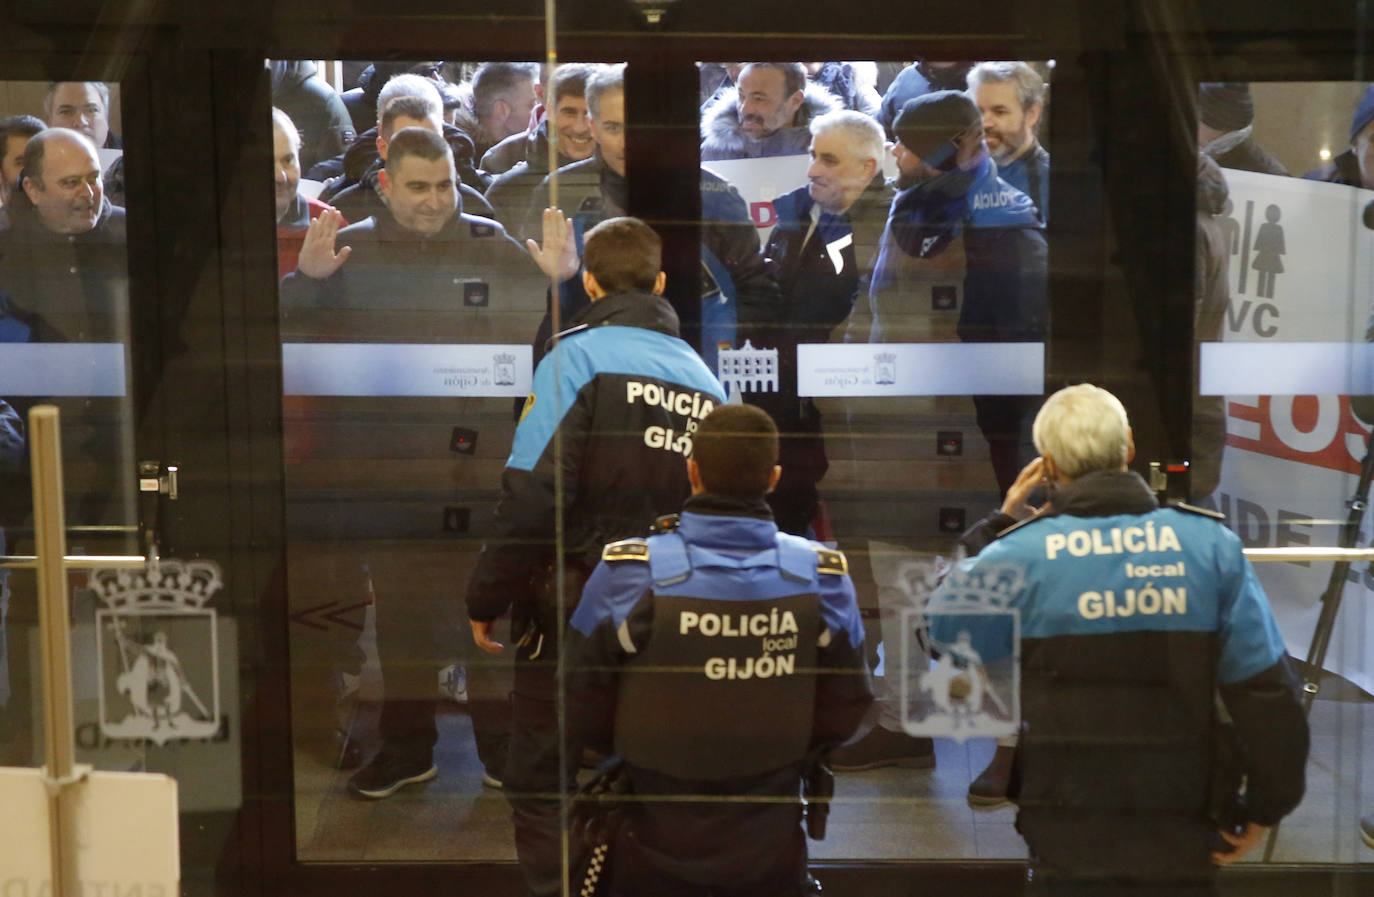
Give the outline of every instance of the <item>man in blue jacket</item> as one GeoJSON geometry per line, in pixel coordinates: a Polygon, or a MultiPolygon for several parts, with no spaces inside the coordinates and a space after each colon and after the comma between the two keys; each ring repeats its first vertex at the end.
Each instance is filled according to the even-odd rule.
{"type": "Polygon", "coordinates": [[[666,285],[659,237],[641,220],[625,217],[608,219],[587,232],[584,243],[582,285],[591,301],[556,338],[537,368],[501,481],[501,498],[467,589],[467,610],[476,644],[492,654],[503,649],[492,637],[494,620],[510,610],[516,648],[512,735],[504,783],[513,810],[517,852],[528,895],[561,894],[560,788],[570,782],[579,757],[564,751],[558,735],[557,674],[565,623],[605,543],[645,532],[654,519],[679,508],[689,489],[683,462],[701,420],[722,402],[723,389],[692,347],[678,337],[678,317],[661,295],[666,285]]]}
{"type": "Polygon", "coordinates": [[[595,746],[620,755],[635,799],[611,848],[610,894],[620,897],[656,894],[779,897],[809,893],[798,790],[809,761],[853,734],[871,701],[859,613],[844,554],[779,531],[764,497],[779,480],[778,432],[768,415],[753,406],[730,405],[715,409],[698,427],[685,469],[693,491],[678,520],[660,521],[659,534],[607,545],[571,621],[568,707],[574,732],[595,746]]]}
{"type": "Polygon", "coordinates": [[[1143,480],[1126,468],[1135,451],[1125,410],[1114,395],[1082,383],[1050,396],[1034,421],[1034,442],[1042,455],[1025,468],[1008,496],[1007,511],[984,525],[1001,535],[950,573],[930,601],[930,634],[934,643],[952,644],[966,630],[981,660],[990,664],[1008,655],[996,643],[998,610],[1012,610],[1020,616],[1021,726],[1009,795],[1020,805],[1016,825],[1030,848],[1032,881],[1050,894],[1212,894],[1216,867],[1243,857],[1302,797],[1309,735],[1296,680],[1264,592],[1234,535],[1214,513],[1180,505],[1161,507],[1143,480]],[[1044,483],[1050,488],[1050,503],[1033,513],[1024,503],[1033,486],[1044,483]]]}
{"type": "MultiPolygon", "coordinates": [[[[963,342],[1033,342],[1043,340],[1046,327],[1047,247],[1035,205],[1026,195],[1002,180],[983,140],[982,116],[974,102],[959,91],[938,91],[908,101],[894,123],[899,142],[894,146],[900,177],[869,294],[872,341],[902,341],[899,335],[888,332],[891,319],[901,320],[914,290],[949,276],[964,256],[957,334],[963,342]]],[[[1023,396],[973,396],[979,427],[988,443],[999,492],[1004,494],[1031,453],[1026,431],[1031,407],[1023,396]]]]}

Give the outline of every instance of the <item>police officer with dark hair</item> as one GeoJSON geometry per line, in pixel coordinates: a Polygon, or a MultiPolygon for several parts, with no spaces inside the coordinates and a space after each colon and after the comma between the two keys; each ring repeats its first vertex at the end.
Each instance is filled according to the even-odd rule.
{"type": "MultiPolygon", "coordinates": [[[[556,338],[537,368],[501,481],[502,495],[467,591],[467,608],[476,646],[493,654],[503,649],[492,637],[493,621],[510,609],[516,650],[511,743],[504,782],[513,813],[517,852],[528,895],[562,894],[562,848],[559,792],[575,772],[579,754],[562,751],[557,706],[558,664],[564,624],[606,542],[644,532],[656,517],[678,509],[690,490],[682,459],[701,420],[722,400],[723,389],[693,348],[678,337],[678,317],[662,296],[667,277],[661,270],[661,241],[652,229],[640,219],[623,217],[606,220],[585,234],[582,285],[591,301],[556,338]],[[556,541],[556,508],[564,508],[562,542],[556,541]],[[554,478],[562,470],[561,489],[554,478]]],[[[545,214],[564,222],[556,209],[545,214]]]]}
{"type": "Polygon", "coordinates": [[[568,668],[570,727],[591,745],[619,755],[635,797],[611,849],[610,893],[622,897],[654,894],[777,897],[805,893],[808,881],[799,787],[809,762],[855,733],[872,698],[862,643],[862,627],[844,554],[777,530],[764,496],[779,480],[777,428],[764,411],[745,405],[717,407],[697,428],[686,470],[693,490],[679,519],[660,520],[658,535],[608,544],[571,621],[568,668]]]}

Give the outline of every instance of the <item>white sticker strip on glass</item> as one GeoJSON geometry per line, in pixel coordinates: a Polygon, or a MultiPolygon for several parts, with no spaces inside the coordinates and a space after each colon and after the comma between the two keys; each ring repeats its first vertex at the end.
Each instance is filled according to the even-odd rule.
{"type": "Polygon", "coordinates": [[[126,392],[125,347],[122,343],[0,343],[0,391],[5,397],[32,396],[52,397],[69,396],[124,396],[126,392]]]}
{"type": "Polygon", "coordinates": [[[1361,342],[1252,342],[1214,343],[1200,345],[1199,395],[1374,395],[1374,376],[1370,365],[1374,355],[1374,345],[1361,342]]]}
{"type": "Polygon", "coordinates": [[[798,395],[805,396],[1018,395],[1041,395],[1044,390],[1044,343],[1025,343],[965,343],[805,344],[797,346],[798,395]]]}
{"type": "Polygon", "coordinates": [[[438,396],[523,397],[530,392],[532,377],[532,348],[527,345],[487,344],[454,345],[378,344],[316,344],[286,343],[282,345],[284,394],[289,395],[340,396],[438,396]]]}

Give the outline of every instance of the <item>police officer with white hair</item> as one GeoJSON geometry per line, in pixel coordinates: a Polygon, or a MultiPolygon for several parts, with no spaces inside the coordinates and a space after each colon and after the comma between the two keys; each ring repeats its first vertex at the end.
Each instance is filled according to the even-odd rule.
{"type": "Polygon", "coordinates": [[[692,492],[679,518],[660,521],[657,535],[608,544],[572,618],[569,636],[568,705],[572,728],[590,744],[622,757],[633,800],[610,851],[610,890],[612,897],[670,894],[690,897],[792,897],[811,891],[798,785],[814,759],[854,734],[872,699],[854,590],[843,554],[779,530],[764,496],[779,480],[777,429],[766,413],[749,405],[723,405],[711,412],[697,429],[686,465],[692,492]]]}
{"type": "Polygon", "coordinates": [[[1302,798],[1309,733],[1295,678],[1266,597],[1236,537],[1214,513],[1176,504],[1162,508],[1142,478],[1126,469],[1135,451],[1126,411],[1113,394],[1082,383],[1060,390],[1047,399],[1032,426],[1039,457],[1023,469],[999,514],[980,524],[985,534],[1023,518],[953,569],[930,601],[931,635],[936,642],[950,642],[967,627],[984,662],[997,660],[994,616],[965,613],[970,601],[1016,610],[1020,616],[1021,726],[1009,796],[1020,806],[1016,824],[1029,846],[1033,890],[1050,894],[1214,894],[1216,867],[1243,857],[1302,798]],[[1048,487],[1049,503],[1033,510],[1024,501],[1038,483],[1048,487]],[[1012,592],[979,586],[1016,570],[1012,592]]]}

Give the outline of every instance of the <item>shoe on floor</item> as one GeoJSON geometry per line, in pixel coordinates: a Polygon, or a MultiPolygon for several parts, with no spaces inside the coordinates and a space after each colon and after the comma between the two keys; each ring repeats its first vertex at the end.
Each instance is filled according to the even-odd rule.
{"type": "Polygon", "coordinates": [[[881,726],[876,726],[860,740],[834,750],[830,756],[830,766],[835,771],[851,772],[890,766],[915,769],[929,769],[935,766],[933,741],[929,738],[917,738],[902,733],[889,731],[881,726]]]}
{"type": "Polygon", "coordinates": [[[977,809],[993,809],[1009,803],[1007,794],[1016,747],[998,745],[991,761],[969,786],[967,800],[970,807],[977,809]]]}
{"type": "Polygon", "coordinates": [[[1363,817],[1360,821],[1360,831],[1362,839],[1366,846],[1374,850],[1374,813],[1363,817]]]}
{"type": "Polygon", "coordinates": [[[431,760],[415,761],[401,758],[382,752],[349,780],[348,787],[353,793],[365,798],[378,799],[388,797],[404,786],[431,780],[437,776],[437,768],[431,760]]]}

